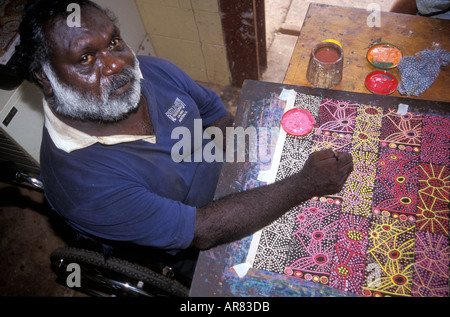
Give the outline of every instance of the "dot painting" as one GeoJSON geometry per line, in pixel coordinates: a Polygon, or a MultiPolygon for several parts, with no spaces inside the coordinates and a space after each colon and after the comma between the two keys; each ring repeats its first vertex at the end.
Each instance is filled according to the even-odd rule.
{"type": "Polygon", "coordinates": [[[412,292],[414,296],[440,296],[438,297],[448,296],[448,279],[450,259],[450,249],[447,236],[432,233],[424,231],[418,231],[416,234],[414,275],[412,286],[412,292]]]}
{"type": "Polygon", "coordinates": [[[323,282],[328,280],[331,262],[334,257],[334,250],[333,245],[336,238],[339,218],[339,209],[336,205],[331,205],[317,201],[310,201],[307,205],[297,208],[297,215],[290,245],[291,252],[287,258],[288,263],[293,263],[285,269],[287,275],[302,276],[308,274],[314,274],[320,278],[323,282]]]}
{"type": "Polygon", "coordinates": [[[411,295],[412,269],[412,264],[414,260],[414,246],[415,228],[413,224],[409,223],[405,223],[400,220],[381,216],[375,216],[372,221],[367,254],[367,263],[373,264],[375,275],[372,279],[364,279],[365,285],[363,285],[364,289],[371,292],[378,291],[388,295],[411,295]]]}
{"type": "Polygon", "coordinates": [[[360,149],[365,151],[376,152],[378,151],[379,139],[380,131],[381,127],[377,125],[370,121],[362,120],[356,120],[356,122],[353,135],[352,144],[353,149],[357,150],[360,149]]]}
{"type": "Polygon", "coordinates": [[[339,101],[337,100],[325,99],[322,103],[319,113],[317,128],[321,131],[329,131],[347,133],[352,133],[355,121],[357,110],[358,105],[354,103],[339,101]]]}
{"type": "Polygon", "coordinates": [[[364,296],[380,297],[389,296],[428,297],[435,296],[448,297],[450,246],[449,240],[450,170],[450,118],[441,116],[416,113],[398,114],[395,110],[343,101],[298,94],[294,106],[309,110],[317,120],[313,133],[303,137],[286,136],[276,178],[280,180],[300,171],[310,153],[328,148],[338,151],[350,153],[353,158],[354,168],[341,192],[324,197],[315,197],[294,208],[262,230],[254,262],[254,268],[326,285],[336,289],[364,296]]]}
{"type": "Polygon", "coordinates": [[[420,145],[422,137],[422,115],[420,114],[407,113],[406,115],[402,115],[398,114],[393,110],[389,110],[388,113],[383,116],[382,123],[382,130],[380,136],[380,140],[390,143],[402,144],[407,145],[420,145]]]}
{"type": "Polygon", "coordinates": [[[389,148],[381,149],[377,170],[376,188],[373,199],[373,206],[374,213],[379,214],[383,213],[386,214],[396,213],[402,220],[415,220],[418,197],[418,173],[419,157],[407,152],[389,148]]]}
{"type": "Polygon", "coordinates": [[[423,127],[422,149],[421,158],[423,162],[427,162],[449,166],[450,164],[450,118],[438,118],[440,117],[426,115],[423,119],[423,127]]]}
{"type": "Polygon", "coordinates": [[[362,285],[365,269],[365,261],[368,242],[370,223],[368,218],[345,213],[341,213],[340,218],[337,238],[335,246],[336,254],[332,264],[330,282],[330,286],[343,290],[355,293],[360,293],[362,289],[362,285]]]}

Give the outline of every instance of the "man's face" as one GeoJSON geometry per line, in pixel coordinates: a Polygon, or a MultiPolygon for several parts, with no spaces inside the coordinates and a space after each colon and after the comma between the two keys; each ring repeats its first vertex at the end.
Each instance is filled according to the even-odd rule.
{"type": "Polygon", "coordinates": [[[122,40],[119,31],[107,16],[96,9],[85,5],[81,11],[81,27],[69,27],[64,19],[60,17],[53,20],[47,24],[45,30],[50,48],[50,65],[44,65],[43,69],[51,85],[53,96],[47,99],[49,103],[57,113],[79,120],[91,119],[111,122],[123,119],[128,114],[137,108],[140,98],[140,82],[138,66],[138,62],[134,54],[122,40]]]}

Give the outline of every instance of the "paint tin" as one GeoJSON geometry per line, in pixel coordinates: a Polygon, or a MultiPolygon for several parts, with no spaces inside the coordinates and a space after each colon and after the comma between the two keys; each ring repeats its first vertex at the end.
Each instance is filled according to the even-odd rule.
{"type": "Polygon", "coordinates": [[[343,73],[343,68],[344,52],[340,44],[327,40],[314,46],[311,53],[306,76],[308,81],[313,87],[330,89],[336,86],[341,82],[343,73]]]}
{"type": "Polygon", "coordinates": [[[295,108],[288,111],[283,115],[281,120],[281,124],[284,130],[289,134],[295,136],[304,136],[308,134],[313,130],[315,123],[314,118],[310,112],[304,109],[295,108]]]}
{"type": "Polygon", "coordinates": [[[367,59],[370,64],[378,68],[385,69],[391,69],[396,67],[402,58],[402,53],[399,48],[392,44],[388,43],[377,43],[370,48],[367,53],[367,59]]]}

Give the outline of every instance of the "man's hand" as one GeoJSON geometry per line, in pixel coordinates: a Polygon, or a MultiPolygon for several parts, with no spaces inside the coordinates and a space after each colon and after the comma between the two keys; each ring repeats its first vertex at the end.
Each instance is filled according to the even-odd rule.
{"type": "Polygon", "coordinates": [[[335,152],[329,149],[324,151],[313,152],[308,159],[299,175],[299,180],[302,184],[302,187],[314,196],[318,196],[334,194],[340,192],[349,175],[353,169],[353,161],[350,153],[335,152]]]}
{"type": "Polygon", "coordinates": [[[201,249],[207,249],[216,245],[237,240],[249,235],[271,223],[291,208],[315,196],[338,193],[342,188],[347,178],[353,169],[352,155],[345,153],[336,153],[331,150],[326,150],[311,154],[304,166],[303,170],[299,173],[269,185],[230,195],[215,201],[202,208],[197,208],[197,214],[194,238],[192,245],[201,249]]]}

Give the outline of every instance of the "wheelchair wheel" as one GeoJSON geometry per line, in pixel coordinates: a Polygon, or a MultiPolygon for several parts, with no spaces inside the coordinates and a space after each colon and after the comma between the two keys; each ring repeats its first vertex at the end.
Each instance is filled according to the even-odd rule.
{"type": "Polygon", "coordinates": [[[137,297],[173,296],[178,297],[187,297],[190,290],[178,282],[140,265],[124,260],[112,257],[105,259],[103,254],[89,250],[76,248],[67,247],[54,250],[50,257],[53,269],[58,277],[58,282],[66,286],[68,278],[72,271],[71,269],[67,270],[68,265],[73,263],[79,265],[80,271],[80,287],[74,287],[74,289],[89,295],[99,297],[120,297],[124,296],[137,297]]]}

